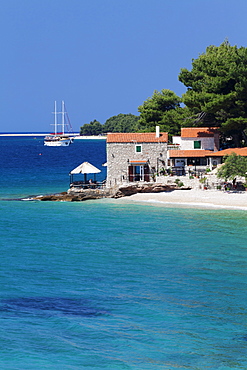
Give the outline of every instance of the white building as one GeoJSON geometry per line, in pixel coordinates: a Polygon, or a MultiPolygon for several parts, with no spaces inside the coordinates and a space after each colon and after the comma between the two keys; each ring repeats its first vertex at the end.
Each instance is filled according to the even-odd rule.
{"type": "Polygon", "coordinates": [[[217,166],[220,161],[219,157],[213,158],[213,153],[219,151],[219,133],[217,128],[205,127],[201,127],[197,128],[181,128],[181,136],[174,136],[172,145],[168,145],[168,164],[176,174],[183,174],[187,171],[203,171],[207,167],[211,169],[217,166]]]}

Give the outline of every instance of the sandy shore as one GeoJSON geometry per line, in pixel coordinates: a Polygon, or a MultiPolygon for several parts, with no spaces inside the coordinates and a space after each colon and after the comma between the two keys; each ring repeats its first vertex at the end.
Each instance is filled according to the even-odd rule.
{"type": "Polygon", "coordinates": [[[139,193],[122,199],[130,201],[141,202],[145,202],[152,203],[158,205],[170,206],[175,204],[182,207],[206,208],[223,209],[247,210],[247,191],[239,193],[219,191],[209,190],[177,190],[169,192],[153,193],[139,193]]]}

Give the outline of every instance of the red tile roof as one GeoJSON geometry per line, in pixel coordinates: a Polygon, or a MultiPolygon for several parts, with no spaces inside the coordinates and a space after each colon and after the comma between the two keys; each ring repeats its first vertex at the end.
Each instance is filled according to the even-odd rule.
{"type": "Polygon", "coordinates": [[[216,156],[219,157],[223,157],[227,155],[231,155],[232,153],[236,153],[237,155],[246,156],[247,156],[247,147],[243,147],[245,148],[231,148],[215,152],[214,151],[204,150],[169,150],[169,154],[170,158],[176,158],[197,157],[212,157],[216,156]]]}
{"type": "Polygon", "coordinates": [[[134,142],[139,143],[164,142],[168,142],[168,133],[162,132],[161,132],[159,137],[157,139],[155,131],[151,133],[108,133],[107,136],[107,143],[127,143],[134,142]]]}
{"type": "Polygon", "coordinates": [[[206,157],[211,156],[215,154],[213,151],[207,150],[203,150],[197,149],[199,150],[169,150],[169,154],[170,158],[185,158],[192,157],[196,158],[201,157],[206,157]]]}
{"type": "Polygon", "coordinates": [[[186,138],[192,138],[209,137],[213,137],[216,132],[217,134],[218,130],[216,127],[201,127],[197,128],[193,127],[194,128],[181,128],[181,137],[186,138]]]}
{"type": "Polygon", "coordinates": [[[222,157],[226,155],[231,155],[233,153],[238,154],[236,155],[247,156],[247,147],[242,147],[244,148],[229,148],[224,150],[218,151],[213,153],[213,156],[218,156],[222,157]]]}

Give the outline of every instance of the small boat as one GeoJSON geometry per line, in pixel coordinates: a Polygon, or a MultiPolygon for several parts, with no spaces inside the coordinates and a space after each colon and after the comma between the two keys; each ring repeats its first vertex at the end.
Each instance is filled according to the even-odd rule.
{"type": "Polygon", "coordinates": [[[48,134],[50,135],[45,136],[44,141],[44,145],[47,146],[68,146],[72,143],[73,143],[74,138],[69,136],[69,134],[65,134],[65,127],[70,126],[70,131],[72,131],[72,128],[69,121],[67,114],[67,112],[65,112],[65,105],[63,100],[62,103],[62,110],[61,112],[57,112],[56,100],[55,102],[54,113],[55,117],[54,126],[54,133],[48,134]],[[58,113],[62,115],[62,122],[58,123],[57,117],[58,113]],[[62,132],[58,132],[58,127],[62,125],[62,132]]]}

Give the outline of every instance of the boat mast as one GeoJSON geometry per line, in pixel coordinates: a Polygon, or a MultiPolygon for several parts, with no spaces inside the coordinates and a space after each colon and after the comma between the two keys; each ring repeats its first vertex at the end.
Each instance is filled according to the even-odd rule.
{"type": "Polygon", "coordinates": [[[55,116],[54,121],[54,134],[57,135],[57,111],[56,102],[55,100],[54,108],[54,112],[55,116]]]}
{"type": "Polygon", "coordinates": [[[64,101],[62,101],[62,132],[63,136],[65,132],[65,114],[64,101]]]}

